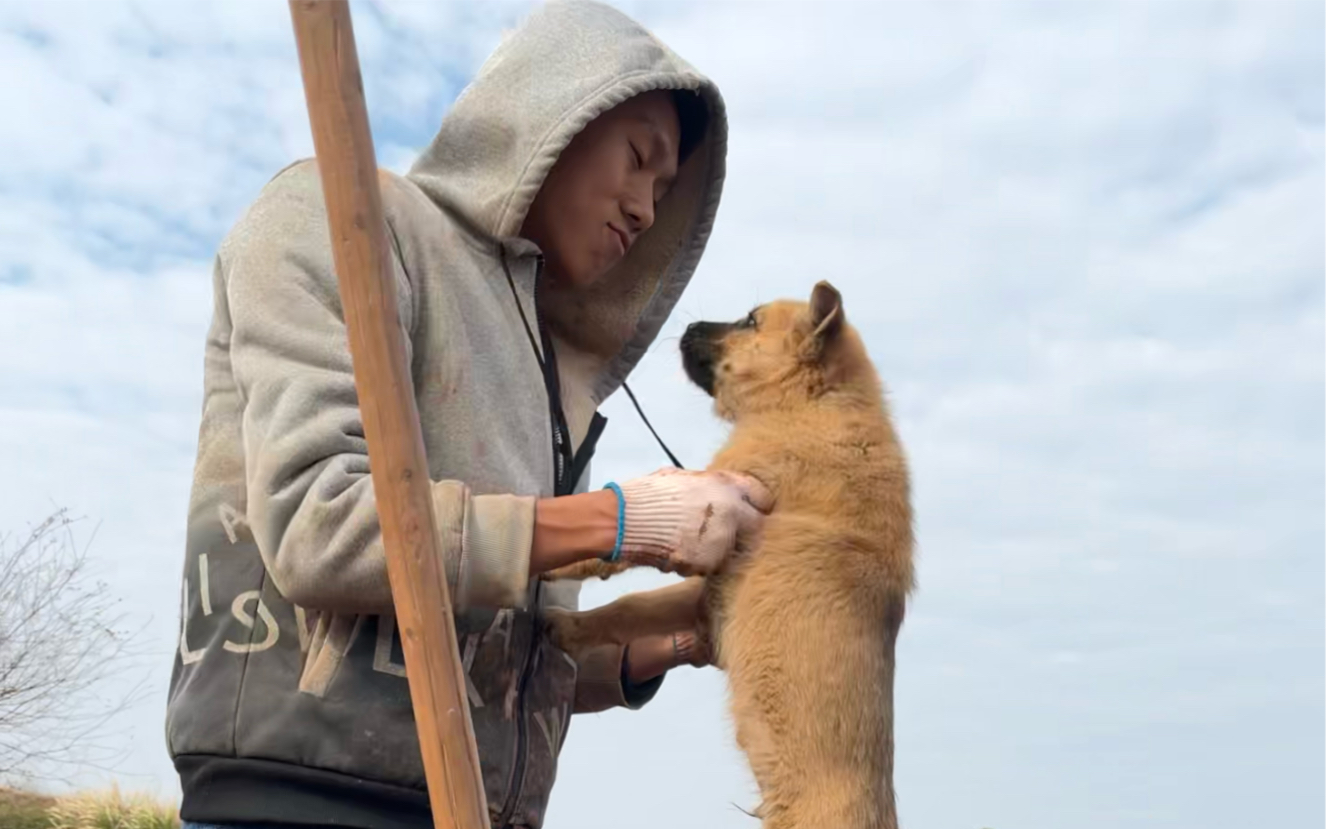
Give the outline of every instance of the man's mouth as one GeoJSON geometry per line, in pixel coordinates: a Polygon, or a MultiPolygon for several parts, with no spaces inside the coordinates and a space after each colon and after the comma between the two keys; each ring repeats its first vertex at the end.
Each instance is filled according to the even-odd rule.
{"type": "Polygon", "coordinates": [[[622,229],[611,223],[607,223],[611,232],[617,239],[620,246],[620,255],[624,256],[629,250],[631,246],[631,241],[629,235],[622,229]]]}

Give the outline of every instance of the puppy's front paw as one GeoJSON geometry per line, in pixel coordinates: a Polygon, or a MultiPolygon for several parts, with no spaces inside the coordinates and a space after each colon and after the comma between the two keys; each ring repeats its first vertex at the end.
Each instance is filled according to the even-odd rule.
{"type": "Polygon", "coordinates": [[[607,579],[628,569],[630,565],[623,562],[612,563],[596,559],[576,563],[541,574],[540,578],[545,581],[569,580],[576,581],[583,581],[592,578],[607,579]]]}

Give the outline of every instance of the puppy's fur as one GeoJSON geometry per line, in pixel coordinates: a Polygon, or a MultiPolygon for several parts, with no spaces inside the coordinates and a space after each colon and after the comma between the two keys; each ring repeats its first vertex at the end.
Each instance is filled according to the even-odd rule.
{"type": "MultiPolygon", "coordinates": [[[[608,641],[625,644],[641,636],[698,628],[706,634],[716,664],[728,673],[737,740],[747,756],[763,797],[758,813],[767,829],[884,829],[896,826],[892,770],[895,643],[913,581],[913,534],[907,466],[884,402],[881,385],[858,334],[846,323],[839,292],[821,281],[808,302],[779,301],[758,308],[741,322],[692,324],[681,341],[688,376],[714,398],[717,413],[733,424],[731,436],[709,467],[750,474],[772,489],[777,502],[753,553],[736,559],[721,573],[626,597],[590,612],[554,614],[549,621],[554,639],[571,651],[608,641]]],[[[610,575],[612,571],[593,564],[558,576],[610,575]]]]}

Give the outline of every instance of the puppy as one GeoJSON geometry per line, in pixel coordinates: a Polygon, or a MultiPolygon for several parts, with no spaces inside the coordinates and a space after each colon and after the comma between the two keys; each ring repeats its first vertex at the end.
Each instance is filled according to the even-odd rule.
{"type": "MultiPolygon", "coordinates": [[[[767,829],[891,829],[897,825],[892,775],[895,644],[913,582],[913,537],[908,468],[884,401],[881,384],[857,332],[846,322],[839,291],[820,281],[808,302],[778,301],[757,308],[739,322],[691,324],[680,342],[685,370],[692,381],[713,397],[716,413],[733,425],[729,439],[709,467],[749,474],[769,486],[777,502],[753,551],[734,558],[721,573],[634,595],[590,611],[552,613],[548,621],[553,639],[566,650],[681,630],[702,629],[715,664],[727,672],[737,740],[748,759],[763,800],[757,812],[767,829]]],[[[587,568],[580,576],[612,574],[610,569],[587,568]]]]}

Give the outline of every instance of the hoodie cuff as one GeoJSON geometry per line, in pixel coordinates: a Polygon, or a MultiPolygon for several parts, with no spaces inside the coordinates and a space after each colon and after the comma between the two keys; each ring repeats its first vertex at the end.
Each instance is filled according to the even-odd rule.
{"type": "Polygon", "coordinates": [[[588,649],[580,653],[577,659],[577,675],[573,713],[594,713],[617,707],[624,707],[626,702],[623,692],[622,680],[624,647],[619,645],[609,644],[588,649]]]}
{"type": "Polygon", "coordinates": [[[466,487],[456,482],[440,482],[433,485],[433,503],[455,612],[460,613],[475,607],[524,609],[528,599],[530,549],[533,538],[536,498],[510,495],[490,495],[470,496],[466,487]]]}
{"type": "Polygon", "coordinates": [[[627,669],[629,649],[629,645],[623,650],[620,680],[626,707],[635,710],[640,709],[654,698],[667,675],[666,671],[658,676],[640,683],[634,683],[629,678],[627,669]]]}
{"type": "Polygon", "coordinates": [[[614,708],[639,709],[653,699],[661,685],[666,674],[638,684],[631,683],[626,674],[625,646],[609,644],[592,648],[582,652],[577,660],[577,680],[573,713],[595,713],[614,708]]]}

